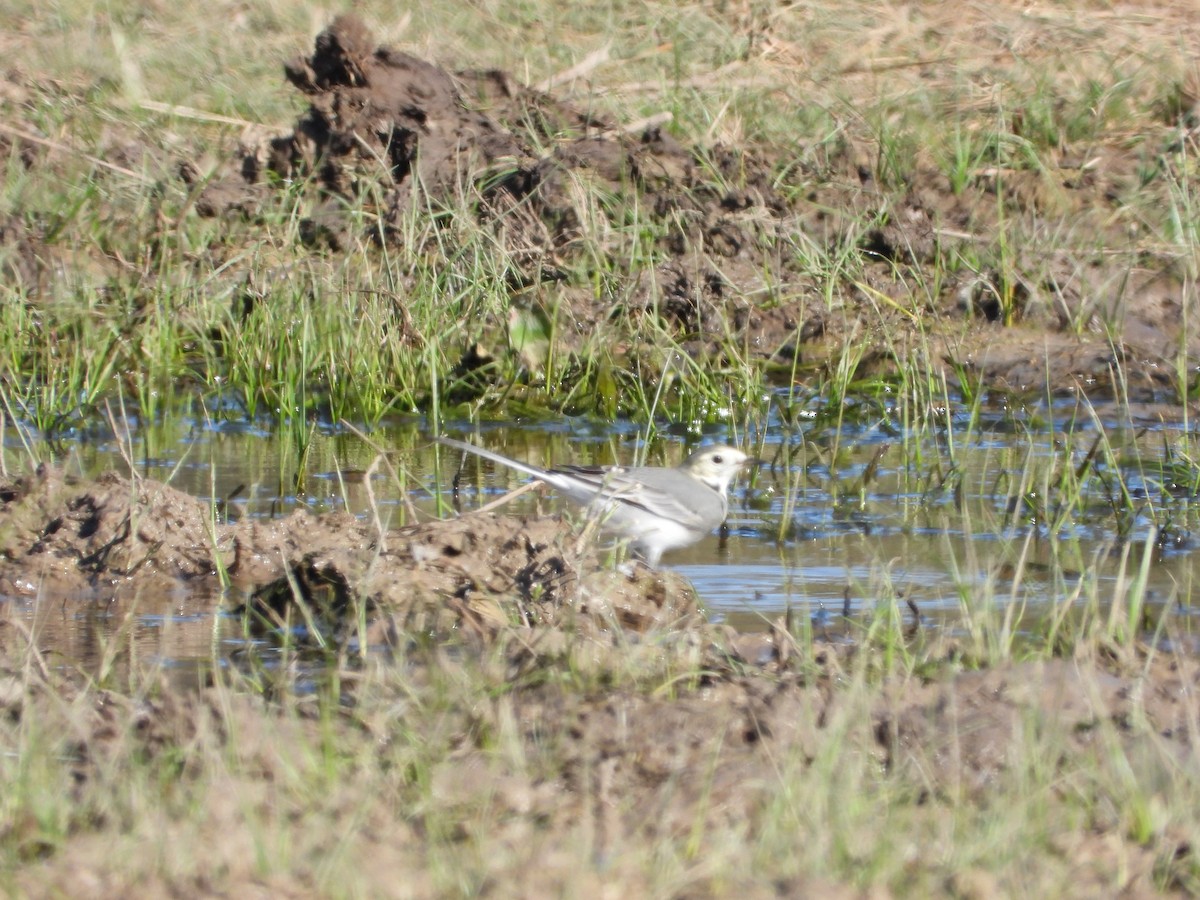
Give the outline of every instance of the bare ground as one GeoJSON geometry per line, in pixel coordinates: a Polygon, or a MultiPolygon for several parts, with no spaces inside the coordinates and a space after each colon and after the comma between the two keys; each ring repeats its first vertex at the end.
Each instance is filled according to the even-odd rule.
{"type": "Polygon", "coordinates": [[[641,631],[700,619],[695,595],[684,579],[637,565],[626,575],[603,569],[595,558],[574,547],[560,520],[545,518],[527,520],[479,514],[384,532],[345,513],[312,516],[303,510],[281,520],[220,523],[209,504],[160,483],[108,474],[93,482],[75,483],[46,465],[33,475],[0,488],[5,545],[0,568],[0,592],[13,596],[69,597],[100,604],[119,604],[152,594],[178,596],[208,612],[224,582],[246,597],[246,604],[270,620],[301,601],[341,640],[356,604],[368,615],[370,643],[383,644],[410,632],[447,634],[467,628],[488,636],[508,626],[513,603],[524,627],[561,626],[569,614],[571,626],[600,632],[612,627],[641,631]]]}

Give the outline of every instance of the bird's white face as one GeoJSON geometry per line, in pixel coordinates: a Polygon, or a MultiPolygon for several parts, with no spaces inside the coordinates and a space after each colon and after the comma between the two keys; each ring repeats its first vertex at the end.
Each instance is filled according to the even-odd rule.
{"type": "Polygon", "coordinates": [[[738,449],[724,445],[716,445],[698,450],[685,461],[683,468],[693,477],[701,481],[719,493],[724,494],[732,480],[745,467],[752,462],[752,458],[738,449]]]}

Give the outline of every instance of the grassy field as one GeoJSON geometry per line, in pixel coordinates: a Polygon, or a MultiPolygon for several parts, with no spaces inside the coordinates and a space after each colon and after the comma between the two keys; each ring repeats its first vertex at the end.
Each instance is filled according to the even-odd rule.
{"type": "Polygon", "coordinates": [[[702,628],[598,641],[563,631],[507,629],[487,643],[450,640],[362,666],[333,658],[259,669],[227,670],[208,687],[185,689],[151,666],[132,676],[90,682],[49,672],[43,659],[9,628],[2,729],[4,884],[13,895],[260,893],[291,896],[595,895],[611,889],[656,896],[855,894],[866,891],[960,896],[1153,894],[1186,895],[1196,890],[1195,657],[1139,651],[1091,639],[1064,655],[1022,654],[1022,661],[969,662],[952,643],[930,648],[879,619],[849,646],[776,637],[769,656],[702,628]]]}
{"type": "MultiPolygon", "coordinates": [[[[1157,535],[1189,540],[1198,477],[1190,430],[1169,447],[1129,436],[1153,421],[1190,422],[1200,362],[1194,302],[1199,271],[1200,30],[1189,4],[452,3],[399,13],[385,3],[354,7],[366,26],[344,27],[338,67],[283,64],[313,53],[336,12],[291,4],[9,4],[0,12],[0,395],[7,471],[59,457],[63,442],[186,415],[254,423],[294,435],[299,456],[313,424],[371,426],[399,415],[441,420],[553,418],[564,414],[634,421],[649,436],[714,429],[761,436],[769,421],[788,435],[776,449],[785,472],[815,427],[834,436],[814,452],[836,469],[842,425],[885,409],[897,417],[907,465],[928,491],[955,491],[954,441],[969,437],[984,405],[1011,408],[1014,428],[1074,391],[1079,417],[1114,403],[1129,427],[1082,443],[1068,426],[1061,457],[996,489],[1049,532],[1094,512],[1098,492],[1111,530],[1127,542],[1111,597],[1085,578],[1077,600],[1030,626],[1004,610],[993,585],[966,596],[956,637],[911,627],[901,591],[887,592],[874,613],[839,622],[834,632],[786,615],[763,635],[738,635],[695,619],[645,630],[531,622],[520,597],[449,632],[392,634],[389,652],[357,654],[349,642],[317,650],[284,642],[226,659],[214,641],[212,670],[192,684],[139,657],[128,634],[137,608],[113,606],[114,628],[102,666],[59,657],[7,606],[0,627],[0,884],[12,896],[1193,896],[1200,889],[1200,710],[1190,596],[1147,609],[1145,575],[1157,535]],[[427,96],[393,86],[399,56],[379,64],[374,47],[390,45],[436,65],[427,96]],[[348,136],[336,129],[369,109],[373,125],[348,136]],[[966,420],[965,434],[945,424],[952,405],[966,420]]],[[[1,495],[7,560],[21,491],[1,495]]]]}

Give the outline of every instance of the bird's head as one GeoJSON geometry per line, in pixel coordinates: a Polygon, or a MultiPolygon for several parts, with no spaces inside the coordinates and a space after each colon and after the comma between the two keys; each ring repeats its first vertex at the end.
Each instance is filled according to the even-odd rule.
{"type": "Polygon", "coordinates": [[[680,468],[722,495],[726,493],[730,483],[742,469],[758,461],[735,448],[725,445],[713,445],[696,451],[687,458],[680,468]]]}

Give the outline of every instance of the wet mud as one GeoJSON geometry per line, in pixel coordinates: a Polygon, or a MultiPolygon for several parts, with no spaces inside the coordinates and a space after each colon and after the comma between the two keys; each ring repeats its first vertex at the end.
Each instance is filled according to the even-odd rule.
{"type": "Polygon", "coordinates": [[[0,593],[15,597],[63,597],[112,606],[155,595],[179,598],[184,612],[207,612],[220,602],[252,613],[267,630],[288,623],[317,631],[312,640],[365,640],[383,647],[408,634],[445,635],[467,631],[484,639],[512,626],[528,629],[563,627],[594,634],[688,625],[702,618],[693,589],[681,577],[634,564],[616,572],[556,517],[522,518],[478,514],[386,531],[344,513],[313,515],[302,509],[283,519],[222,522],[213,505],[157,482],[109,473],[94,481],[77,482],[46,465],[32,475],[0,486],[0,593]]]}

